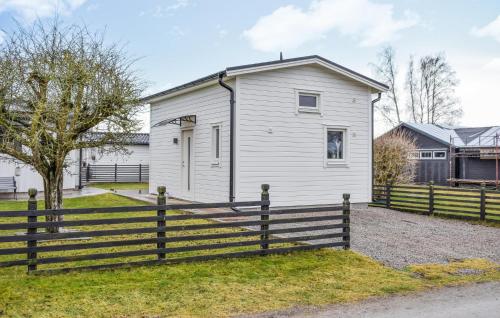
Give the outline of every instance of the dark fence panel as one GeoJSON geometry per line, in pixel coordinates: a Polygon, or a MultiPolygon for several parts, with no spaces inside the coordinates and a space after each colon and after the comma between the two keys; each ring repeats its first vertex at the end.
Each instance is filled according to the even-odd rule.
{"type": "Polygon", "coordinates": [[[500,222],[500,192],[497,191],[487,190],[484,184],[478,189],[467,189],[448,187],[436,186],[431,181],[427,186],[409,185],[375,185],[373,189],[373,201],[372,205],[408,212],[412,212],[430,215],[436,215],[454,218],[498,222],[500,222]]]}
{"type": "Polygon", "coordinates": [[[281,253],[330,247],[342,247],[347,250],[350,245],[350,209],[349,194],[344,194],[342,206],[278,209],[270,209],[269,185],[262,185],[261,200],[257,201],[168,205],[165,187],[158,187],[158,205],[103,208],[89,208],[54,210],[36,210],[36,191],[31,190],[27,211],[0,211],[0,267],[24,266],[32,273],[44,271],[66,271],[76,269],[112,268],[122,266],[164,264],[281,253]],[[49,222],[39,217],[64,214],[66,219],[56,222],[49,222]],[[60,233],[46,233],[44,228],[61,228],[60,233]],[[235,212],[231,207],[246,207],[246,210],[235,212]],[[21,234],[13,230],[22,230],[27,233],[21,234]],[[174,211],[180,209],[185,212],[174,211]]]}
{"type": "Polygon", "coordinates": [[[80,174],[82,186],[89,183],[110,182],[149,182],[149,165],[120,165],[116,164],[114,165],[87,165],[81,168],[80,174]]]}

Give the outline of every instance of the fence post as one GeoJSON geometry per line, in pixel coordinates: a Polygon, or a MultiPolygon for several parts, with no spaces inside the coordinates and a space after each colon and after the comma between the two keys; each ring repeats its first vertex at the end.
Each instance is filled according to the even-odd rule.
{"type": "MultiPolygon", "coordinates": [[[[269,237],[269,235],[267,231],[269,230],[269,225],[266,221],[270,220],[269,219],[269,215],[265,212],[262,213],[264,214],[261,214],[261,221],[263,221],[260,227],[260,231],[262,231],[261,237],[261,241],[268,241],[269,237]]],[[[262,184],[261,187],[262,190],[261,195],[261,201],[269,201],[269,193],[268,191],[270,187],[269,184],[262,184]]],[[[269,210],[269,204],[262,204],[261,207],[261,211],[270,211],[269,210]]],[[[269,244],[265,242],[261,243],[261,248],[262,250],[266,250],[269,248],[269,244]]]]}
{"type": "MultiPolygon", "coordinates": [[[[36,197],[37,193],[37,189],[31,187],[28,191],[29,196],[28,203],[28,211],[37,211],[37,201],[36,197]]],[[[28,251],[27,255],[28,263],[28,273],[37,270],[37,252],[28,251]]],[[[37,240],[27,240],[27,248],[37,248],[37,240]]],[[[37,232],[37,227],[27,227],[27,235],[35,235],[37,232]]],[[[29,215],[27,219],[28,223],[37,223],[37,215],[29,215]]]]}
{"type": "Polygon", "coordinates": [[[114,173],[114,182],[117,182],[117,165],[115,162],[114,173]]]}
{"type": "Polygon", "coordinates": [[[142,181],[142,164],[139,164],[139,183],[143,182],[142,181]]]}
{"type": "Polygon", "coordinates": [[[430,181],[429,184],[429,210],[428,215],[432,215],[434,212],[434,181],[430,181]]]}
{"type": "MultiPolygon", "coordinates": [[[[166,205],[166,187],[164,186],[158,186],[157,190],[158,192],[157,201],[158,206],[162,206],[166,205]]],[[[157,222],[157,226],[158,228],[167,226],[164,218],[166,213],[167,212],[163,209],[158,209],[157,212],[157,216],[163,218],[163,220],[158,220],[157,222]]],[[[165,230],[158,230],[157,235],[158,240],[159,240],[166,237],[166,233],[165,230]]],[[[157,244],[157,248],[160,249],[164,249],[166,248],[166,244],[163,240],[162,242],[158,241],[157,244]]],[[[166,257],[166,253],[160,252],[158,254],[158,258],[159,260],[167,258],[166,257]]]]}
{"type": "Polygon", "coordinates": [[[484,221],[485,220],[486,212],[486,187],[485,183],[481,183],[480,198],[480,220],[484,221]]]}
{"type": "Polygon", "coordinates": [[[90,178],[90,164],[87,164],[86,169],[86,183],[88,183],[90,178]]]}
{"type": "Polygon", "coordinates": [[[343,197],[343,203],[342,210],[344,218],[343,218],[342,222],[344,226],[343,227],[343,235],[342,239],[345,244],[343,248],[345,250],[349,249],[350,247],[350,194],[344,192],[343,197]]]}
{"type": "Polygon", "coordinates": [[[386,208],[389,209],[391,205],[391,185],[389,181],[387,181],[386,186],[386,208]]]}

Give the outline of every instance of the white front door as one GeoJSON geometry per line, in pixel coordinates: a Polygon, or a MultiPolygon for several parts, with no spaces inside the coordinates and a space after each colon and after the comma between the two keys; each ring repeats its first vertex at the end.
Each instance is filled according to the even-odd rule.
{"type": "Polygon", "coordinates": [[[183,194],[186,199],[194,199],[194,188],[193,179],[194,171],[193,166],[194,168],[193,141],[193,130],[184,130],[182,133],[182,164],[181,162],[182,184],[183,194]]]}

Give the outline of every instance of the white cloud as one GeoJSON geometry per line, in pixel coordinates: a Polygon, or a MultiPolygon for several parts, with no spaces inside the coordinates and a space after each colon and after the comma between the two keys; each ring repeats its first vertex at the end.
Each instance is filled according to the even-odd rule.
{"type": "Polygon", "coordinates": [[[472,34],[479,37],[493,37],[496,41],[500,42],[500,15],[498,15],[497,18],[488,24],[480,28],[476,27],[472,28],[471,33],[472,34]]]}
{"type": "Polygon", "coordinates": [[[261,17],[254,26],[244,32],[243,36],[249,40],[253,48],[263,51],[277,51],[281,49],[290,49],[299,47],[305,43],[325,37],[328,32],[335,30],[346,36],[350,36],[358,41],[361,46],[374,46],[395,39],[399,31],[417,25],[419,21],[419,16],[407,10],[400,19],[394,18],[393,5],[387,4],[374,3],[369,0],[314,0],[306,11],[293,5],[282,6],[269,15],[261,17]]]}
{"type": "Polygon", "coordinates": [[[16,17],[21,19],[29,23],[35,20],[37,17],[42,18],[51,16],[56,13],[67,15],[69,14],[86,2],[86,0],[10,0],[0,0],[0,12],[7,11],[12,11],[16,17]]]}
{"type": "Polygon", "coordinates": [[[169,5],[165,6],[160,5],[156,7],[155,12],[154,10],[153,16],[158,17],[162,17],[166,15],[172,15],[172,12],[177,10],[188,6],[189,4],[189,0],[176,0],[176,1],[169,5]]]}
{"type": "Polygon", "coordinates": [[[176,25],[171,28],[170,33],[172,36],[177,37],[179,38],[184,36],[185,35],[185,31],[179,26],[176,25]]]}
{"type": "Polygon", "coordinates": [[[488,70],[493,70],[500,71],[500,57],[498,58],[494,58],[484,65],[484,68],[488,70]]]}

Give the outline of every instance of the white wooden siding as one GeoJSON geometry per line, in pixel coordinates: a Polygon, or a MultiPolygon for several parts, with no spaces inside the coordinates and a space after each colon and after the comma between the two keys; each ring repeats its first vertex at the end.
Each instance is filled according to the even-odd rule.
{"type": "Polygon", "coordinates": [[[128,154],[123,153],[111,152],[106,152],[102,153],[97,149],[84,149],[82,153],[82,159],[89,164],[96,165],[109,165],[113,164],[124,165],[136,165],[140,164],[147,165],[149,164],[149,145],[129,145],[125,148],[127,148],[128,154]],[[95,155],[95,160],[92,160],[92,155],[95,155]]]}
{"type": "Polygon", "coordinates": [[[272,206],[341,203],[342,193],[350,193],[353,202],[366,202],[370,200],[371,152],[371,96],[369,88],[345,77],[316,66],[301,66],[284,69],[243,75],[237,77],[237,164],[236,200],[252,200],[258,198],[260,184],[269,182],[272,206]],[[346,125],[349,129],[348,143],[349,159],[348,165],[331,166],[324,167],[324,125],[346,125]],[[321,91],[321,114],[309,113],[296,113],[296,89],[304,89],[321,91]]]}
{"type": "MultiPolygon", "coordinates": [[[[168,118],[173,118],[185,115],[197,115],[197,122],[193,129],[194,147],[194,200],[204,202],[228,201],[229,169],[229,92],[217,84],[171,98],[151,105],[151,125],[168,118]],[[219,122],[221,126],[221,154],[219,166],[212,165],[211,154],[211,126],[219,122]]],[[[150,135],[150,192],[155,194],[158,186],[165,185],[169,194],[175,197],[184,198],[181,187],[181,128],[177,125],[166,125],[158,127],[151,128],[150,135]],[[178,138],[178,144],[173,144],[173,138],[178,138]]],[[[227,83],[234,87],[235,81],[227,83]]]]}
{"type": "MultiPolygon", "coordinates": [[[[43,191],[43,180],[40,174],[33,169],[32,166],[25,164],[17,160],[12,160],[8,155],[0,154],[0,177],[15,177],[16,181],[17,191],[19,193],[27,192],[29,188],[36,188],[39,192],[43,191]],[[19,176],[15,176],[15,171],[16,167],[20,167],[20,172],[19,176]]],[[[67,162],[70,166],[65,170],[63,178],[63,189],[67,190],[71,189],[75,189],[78,183],[78,167],[77,152],[72,150],[68,156],[67,162]]]]}

